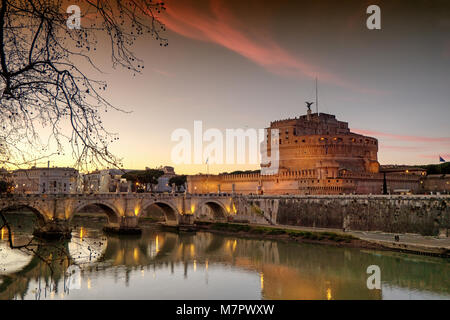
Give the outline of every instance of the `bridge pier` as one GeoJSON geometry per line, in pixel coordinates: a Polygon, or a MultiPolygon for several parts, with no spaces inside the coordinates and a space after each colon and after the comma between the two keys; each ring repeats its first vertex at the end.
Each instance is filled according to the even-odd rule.
{"type": "Polygon", "coordinates": [[[142,233],[142,229],[138,226],[138,217],[134,216],[124,216],[120,219],[119,223],[111,223],[103,228],[104,231],[108,233],[116,234],[131,235],[138,235],[142,233]]]}
{"type": "Polygon", "coordinates": [[[71,229],[68,221],[61,219],[55,219],[46,222],[42,225],[34,229],[33,235],[39,238],[47,240],[56,240],[71,239],[71,233],[72,229],[71,229]]]}

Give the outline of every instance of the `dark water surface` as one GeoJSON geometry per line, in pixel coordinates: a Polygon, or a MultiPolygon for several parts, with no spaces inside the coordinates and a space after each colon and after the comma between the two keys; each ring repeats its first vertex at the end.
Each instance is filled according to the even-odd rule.
{"type": "MultiPolygon", "coordinates": [[[[1,231],[0,250],[0,299],[450,299],[450,260],[408,254],[281,242],[282,241],[248,239],[202,232],[181,234],[159,231],[146,226],[141,237],[128,237],[106,236],[101,231],[104,221],[76,219],[73,237],[69,242],[37,247],[34,254],[24,250],[10,249],[7,242],[8,234],[5,229],[1,231]],[[378,265],[381,271],[381,290],[369,290],[366,284],[368,276],[366,270],[369,265],[378,265]]],[[[31,238],[33,219],[11,215],[9,219],[13,225],[13,239],[16,244],[24,243],[31,238]]]]}

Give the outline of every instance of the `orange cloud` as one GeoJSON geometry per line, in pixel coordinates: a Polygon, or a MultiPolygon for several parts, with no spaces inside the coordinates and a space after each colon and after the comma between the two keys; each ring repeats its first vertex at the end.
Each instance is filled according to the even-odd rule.
{"type": "Polygon", "coordinates": [[[281,47],[261,30],[252,30],[251,26],[246,25],[234,15],[221,0],[211,0],[206,11],[195,10],[192,5],[184,5],[179,2],[170,2],[167,6],[166,13],[160,17],[161,21],[172,31],[188,38],[214,43],[230,50],[261,66],[272,73],[286,76],[306,76],[311,78],[318,77],[321,81],[366,93],[381,93],[379,90],[363,88],[332,73],[324,70],[289,52],[281,47]]]}

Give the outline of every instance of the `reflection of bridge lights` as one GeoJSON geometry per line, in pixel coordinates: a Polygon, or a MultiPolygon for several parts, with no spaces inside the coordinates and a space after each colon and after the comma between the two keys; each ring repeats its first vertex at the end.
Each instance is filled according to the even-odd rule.
{"type": "Polygon", "coordinates": [[[193,262],[193,268],[194,272],[195,272],[197,268],[197,263],[195,259],[193,262]]]}
{"type": "Polygon", "coordinates": [[[195,211],[195,205],[193,204],[191,204],[191,213],[194,213],[195,211]]]}
{"type": "Polygon", "coordinates": [[[327,298],[327,300],[331,300],[332,298],[331,288],[327,288],[326,294],[327,298]]]}
{"type": "Polygon", "coordinates": [[[195,254],[195,246],[196,245],[192,244],[190,246],[190,252],[191,256],[194,256],[195,254]]]}
{"type": "Polygon", "coordinates": [[[137,248],[134,248],[133,255],[134,261],[137,262],[138,262],[139,257],[139,253],[137,248]]]}
{"type": "Polygon", "coordinates": [[[206,260],[205,263],[205,269],[208,270],[208,260],[206,260]]]}
{"type": "Polygon", "coordinates": [[[107,240],[97,241],[96,238],[91,238],[90,239],[88,229],[81,227],[78,234],[75,233],[71,240],[68,244],[68,250],[71,257],[76,263],[84,264],[85,263],[92,263],[96,261],[102,254],[106,250],[107,240]]]}
{"type": "Polygon", "coordinates": [[[1,240],[4,240],[4,228],[5,230],[4,226],[1,230],[1,240]]]}
{"type": "Polygon", "coordinates": [[[232,248],[233,253],[234,252],[236,248],[237,242],[237,240],[234,240],[232,248]]]}
{"type": "Polygon", "coordinates": [[[89,277],[87,280],[87,289],[90,290],[92,286],[91,285],[91,280],[89,277]]]}
{"type": "Polygon", "coordinates": [[[262,271],[260,274],[260,282],[261,290],[265,289],[264,288],[264,275],[262,271]]]}
{"type": "Polygon", "coordinates": [[[155,239],[155,250],[157,254],[159,251],[159,239],[158,234],[155,239]]]}

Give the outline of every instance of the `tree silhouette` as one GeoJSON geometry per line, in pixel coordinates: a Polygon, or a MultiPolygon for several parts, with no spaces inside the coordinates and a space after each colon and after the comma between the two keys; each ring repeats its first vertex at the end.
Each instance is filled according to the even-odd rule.
{"type": "Polygon", "coordinates": [[[102,96],[107,87],[107,82],[88,78],[85,69],[101,71],[94,63],[92,57],[102,39],[108,42],[113,67],[119,66],[128,69],[132,72],[141,72],[144,67],[142,61],[135,57],[132,50],[136,39],[148,33],[163,46],[167,46],[167,40],[159,34],[165,29],[158,19],[158,14],[165,9],[163,2],[153,2],[149,0],[77,0],[67,2],[60,0],[0,0],[0,165],[19,165],[47,157],[55,153],[64,153],[64,143],[69,143],[76,166],[83,169],[107,165],[117,166],[121,163],[108,149],[108,145],[118,139],[117,135],[106,130],[101,119],[101,112],[110,108],[121,111],[102,96]],[[80,29],[68,29],[67,20],[71,15],[66,12],[68,6],[74,4],[80,6],[82,24],[80,29]],[[45,127],[50,132],[45,143],[41,141],[38,127],[45,127]],[[57,147],[51,148],[50,141],[57,147]],[[66,127],[70,128],[68,134],[66,127]]]}
{"type": "Polygon", "coordinates": [[[4,193],[8,193],[10,192],[12,187],[12,183],[7,181],[1,180],[0,181],[0,194],[4,193]]]}
{"type": "Polygon", "coordinates": [[[172,177],[169,181],[169,185],[175,184],[175,186],[180,187],[180,186],[184,186],[187,181],[187,176],[185,175],[179,175],[172,177]]]}

